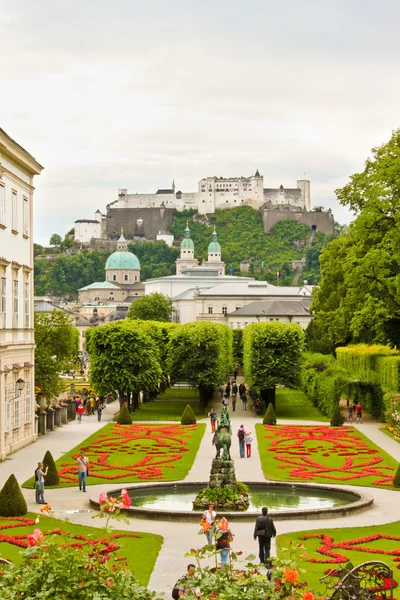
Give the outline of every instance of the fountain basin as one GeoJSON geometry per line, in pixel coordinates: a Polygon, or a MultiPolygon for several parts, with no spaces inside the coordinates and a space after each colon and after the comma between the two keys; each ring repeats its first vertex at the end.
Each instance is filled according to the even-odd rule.
{"type": "MultiPolygon", "coordinates": [[[[297,484],[278,482],[246,482],[250,489],[250,508],[246,511],[222,513],[229,519],[253,521],[260,514],[262,506],[268,506],[270,515],[275,520],[300,519],[315,519],[341,517],[361,512],[368,509],[373,504],[373,496],[347,488],[310,484],[297,484]]],[[[139,484],[126,487],[132,500],[131,508],[123,510],[127,515],[133,517],[154,520],[191,521],[199,522],[202,509],[192,510],[192,502],[199,491],[209,484],[205,482],[187,483],[181,482],[165,482],[143,485],[139,484]]],[[[98,498],[91,497],[90,502],[95,508],[99,508],[98,498]]],[[[110,496],[118,496],[122,488],[108,492],[110,496]]]]}

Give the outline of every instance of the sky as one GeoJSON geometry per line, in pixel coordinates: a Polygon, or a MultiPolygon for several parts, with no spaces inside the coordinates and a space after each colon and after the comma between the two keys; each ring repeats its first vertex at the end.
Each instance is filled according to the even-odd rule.
{"type": "Polygon", "coordinates": [[[129,193],[153,193],[159,188],[169,187],[174,179],[178,190],[196,192],[198,181],[207,176],[248,176],[259,169],[266,187],[296,187],[296,179],[311,179],[311,205],[331,208],[337,221],[345,225],[354,216],[337,202],[334,190],[344,185],[351,174],[361,171],[372,148],[386,142],[399,126],[400,98],[400,38],[398,31],[400,4],[397,0],[279,0],[201,0],[149,0],[67,0],[0,0],[0,127],[25,148],[46,168],[36,180],[34,235],[36,243],[47,243],[52,233],[65,234],[79,218],[93,218],[94,212],[117,198],[118,188],[127,188],[129,193]]]}

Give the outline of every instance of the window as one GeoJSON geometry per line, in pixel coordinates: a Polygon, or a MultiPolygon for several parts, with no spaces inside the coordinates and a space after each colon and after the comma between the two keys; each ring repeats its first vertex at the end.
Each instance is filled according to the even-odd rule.
{"type": "Polygon", "coordinates": [[[116,281],[117,277],[115,273],[112,275],[112,280],[115,281],[116,281]]]}
{"type": "Polygon", "coordinates": [[[126,273],[124,276],[124,281],[128,281],[128,276],[126,273]]]}
{"type": "Polygon", "coordinates": [[[24,197],[23,200],[23,233],[25,236],[29,236],[29,211],[28,198],[24,197]]]}
{"type": "Polygon", "coordinates": [[[25,423],[30,423],[31,421],[31,384],[30,382],[26,382],[25,391],[25,423]]]}
{"type": "Polygon", "coordinates": [[[237,306],[236,306],[235,310],[238,310],[242,307],[237,306]]]}
{"type": "Polygon", "coordinates": [[[227,314],[227,307],[225,306],[222,307],[222,312],[225,317],[227,314]]]}
{"type": "Polygon", "coordinates": [[[12,230],[16,232],[18,231],[18,206],[17,201],[18,203],[17,192],[13,190],[12,191],[12,230]]]}
{"type": "Polygon", "coordinates": [[[18,294],[19,290],[18,289],[18,280],[14,280],[13,285],[13,327],[16,328],[18,327],[18,313],[19,309],[18,294]]]}
{"type": "Polygon", "coordinates": [[[5,411],[5,432],[9,431],[10,429],[10,404],[8,401],[8,392],[6,386],[6,382],[5,385],[4,393],[5,411]]]}
{"type": "Polygon", "coordinates": [[[5,219],[5,187],[2,185],[0,185],[0,225],[6,226],[5,219]]]}
{"type": "Polygon", "coordinates": [[[1,293],[0,308],[2,314],[3,328],[7,327],[6,326],[6,281],[7,281],[5,277],[2,277],[0,283],[1,287],[0,291],[1,293]]]}
{"type": "Polygon", "coordinates": [[[19,418],[20,398],[18,395],[19,393],[17,385],[15,383],[14,388],[14,397],[15,395],[14,404],[14,428],[18,428],[19,426],[19,418]]]}
{"type": "Polygon", "coordinates": [[[210,306],[208,308],[208,314],[213,314],[213,308],[214,307],[210,306]]]}
{"type": "Polygon", "coordinates": [[[30,309],[29,311],[30,305],[30,295],[29,282],[25,282],[24,287],[24,326],[25,328],[29,328],[30,324],[30,309]]]}

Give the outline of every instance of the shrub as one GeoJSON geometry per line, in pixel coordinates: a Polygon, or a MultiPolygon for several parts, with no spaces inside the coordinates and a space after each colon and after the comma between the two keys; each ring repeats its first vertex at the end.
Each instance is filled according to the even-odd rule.
{"type": "Polygon", "coordinates": [[[276,425],[277,420],[276,417],[273,405],[271,402],[268,406],[263,419],[263,424],[272,425],[276,425]]]}
{"type": "Polygon", "coordinates": [[[331,416],[349,382],[349,377],[348,373],[337,365],[336,361],[331,362],[327,368],[323,370],[320,369],[321,362],[320,355],[317,355],[317,361],[314,365],[309,363],[303,367],[301,375],[301,387],[313,403],[320,411],[325,416],[331,416]]]}
{"type": "Polygon", "coordinates": [[[249,488],[245,483],[241,482],[236,482],[235,487],[237,493],[239,494],[248,495],[249,493],[249,488]]]}
{"type": "Polygon", "coordinates": [[[54,486],[59,485],[60,481],[58,471],[51,453],[47,451],[44,457],[43,462],[44,466],[48,468],[47,474],[45,480],[46,485],[50,486],[54,486]]]}
{"type": "Polygon", "coordinates": [[[341,410],[339,404],[337,404],[332,414],[330,425],[334,427],[341,427],[343,424],[345,419],[344,418],[341,410]]]}
{"type": "Polygon", "coordinates": [[[396,471],[395,475],[393,479],[393,486],[397,488],[400,488],[400,463],[396,471]]]}
{"type": "Polygon", "coordinates": [[[11,474],[0,492],[0,516],[6,517],[21,516],[25,515],[27,512],[27,505],[14,474],[11,474]]]}
{"type": "Polygon", "coordinates": [[[129,411],[126,403],[123,403],[118,416],[117,423],[121,425],[128,425],[132,424],[132,417],[129,411]]]}
{"type": "Polygon", "coordinates": [[[193,410],[191,406],[188,404],[185,409],[182,415],[181,420],[181,424],[184,425],[189,425],[196,424],[197,420],[193,410]]]}

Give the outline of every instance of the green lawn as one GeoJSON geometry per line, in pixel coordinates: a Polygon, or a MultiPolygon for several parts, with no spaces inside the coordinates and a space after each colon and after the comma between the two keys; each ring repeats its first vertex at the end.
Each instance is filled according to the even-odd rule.
{"type": "Polygon", "coordinates": [[[155,400],[149,402],[142,405],[142,407],[131,414],[134,421],[180,421],[183,412],[187,404],[190,404],[197,418],[201,419],[207,416],[199,412],[199,398],[197,390],[185,388],[169,388],[155,400]]]}
{"type": "Polygon", "coordinates": [[[276,406],[275,410],[277,419],[292,419],[320,421],[326,422],[330,420],[326,416],[322,415],[318,408],[314,406],[310,399],[300,390],[285,388],[276,388],[276,406]]]}
{"type": "Polygon", "coordinates": [[[398,443],[400,443],[400,437],[397,436],[388,429],[386,427],[382,427],[381,429],[380,427],[380,431],[387,435],[389,437],[390,437],[398,443]]]}
{"type": "MultiPolygon", "coordinates": [[[[312,531],[301,531],[277,536],[278,556],[283,548],[288,548],[292,539],[293,544],[303,543],[306,549],[306,558],[299,561],[299,566],[307,571],[302,577],[313,590],[323,593],[325,588],[319,581],[327,569],[334,569],[340,564],[344,567],[349,560],[355,566],[364,562],[377,560],[387,563],[392,569],[394,573],[394,579],[400,584],[399,558],[400,554],[400,521],[378,526],[360,527],[356,528],[316,529],[312,531]],[[318,548],[324,548],[326,552],[333,552],[346,559],[339,563],[328,562],[316,563],[312,560],[324,561],[333,560],[329,555],[317,552],[318,548]],[[396,539],[363,539],[370,536],[390,536],[396,539]],[[325,538],[301,539],[305,536],[321,535],[328,536],[325,538]],[[336,545],[344,542],[355,549],[344,549],[336,545]],[[370,548],[371,552],[362,551],[370,548]]],[[[394,592],[394,598],[400,598],[399,587],[394,592]]]]}
{"type": "MultiPolygon", "coordinates": [[[[114,424],[107,425],[67,453],[56,462],[61,481],[59,488],[77,486],[77,476],[75,472],[76,457],[83,448],[90,462],[89,469],[88,485],[111,483],[123,484],[144,481],[173,481],[183,479],[190,470],[198,450],[206,425],[202,424],[183,426],[179,424],[151,425],[138,423],[124,426],[114,424]]],[[[33,485],[33,477],[22,485],[30,489],[33,485]]]]}
{"type": "MultiPolygon", "coordinates": [[[[148,584],[152,572],[163,541],[162,536],[147,533],[113,530],[111,532],[104,529],[76,525],[46,516],[40,516],[40,524],[24,525],[8,529],[4,527],[8,521],[11,525],[18,522],[12,518],[0,518],[1,531],[0,536],[0,556],[9,560],[14,563],[20,563],[23,559],[20,547],[8,542],[5,538],[9,537],[32,534],[35,528],[39,528],[44,533],[52,529],[60,529],[71,534],[83,535],[89,539],[109,538],[116,534],[123,534],[114,541],[119,545],[120,549],[116,550],[113,556],[123,556],[128,560],[129,564],[139,582],[144,585],[148,584]],[[138,537],[127,537],[132,534],[138,537]]],[[[69,543],[77,540],[69,539],[60,534],[59,539],[61,543],[69,543]]],[[[34,513],[28,513],[24,518],[35,520],[38,515],[34,513]]]]}
{"type": "Polygon", "coordinates": [[[392,480],[397,467],[397,461],[370,441],[367,437],[352,427],[334,427],[319,425],[312,426],[288,425],[266,426],[258,424],[256,430],[259,451],[263,472],[267,479],[282,481],[312,482],[379,487],[395,490],[392,486],[392,480]]]}

